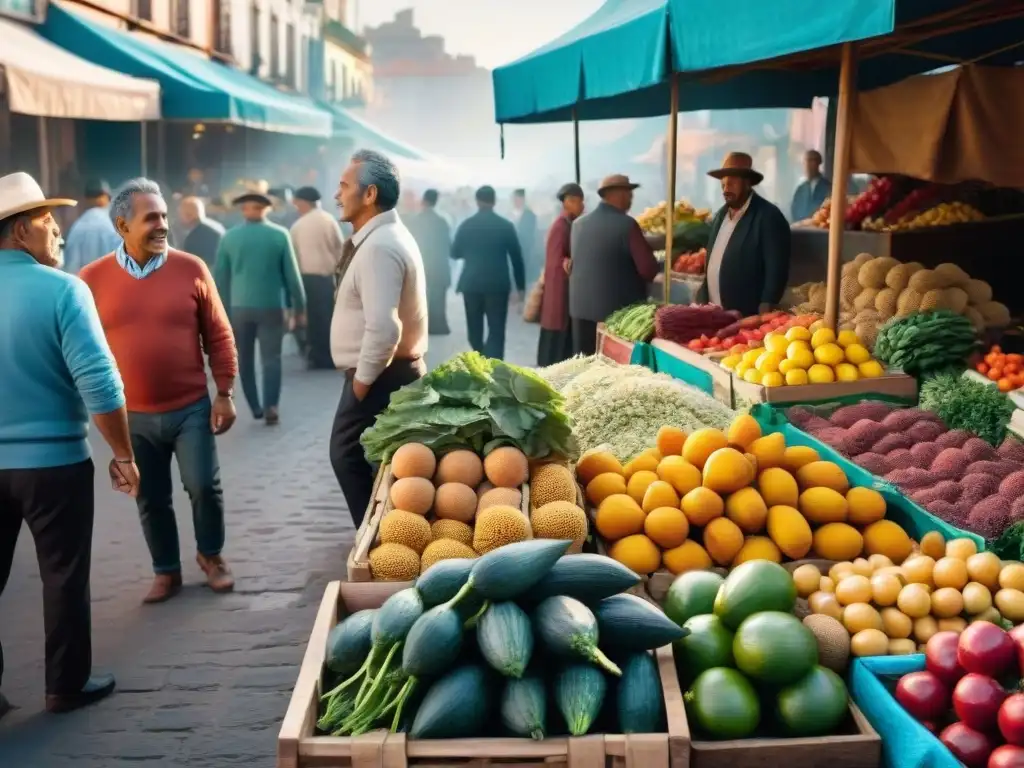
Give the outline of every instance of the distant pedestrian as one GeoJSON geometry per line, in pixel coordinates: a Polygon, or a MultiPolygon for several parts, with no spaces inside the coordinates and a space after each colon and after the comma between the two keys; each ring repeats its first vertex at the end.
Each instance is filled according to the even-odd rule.
{"type": "Polygon", "coordinates": [[[330,346],[330,329],[334,303],[336,271],[342,257],[343,239],[338,221],[321,207],[321,194],[315,187],[300,187],[293,195],[293,203],[299,215],[290,231],[307,300],[306,354],[309,367],[313,369],[334,369],[330,346]]]}
{"type": "Polygon", "coordinates": [[[221,240],[225,233],[224,227],[218,222],[206,216],[205,205],[202,199],[193,196],[184,198],[180,201],[178,212],[183,231],[182,248],[184,252],[197,256],[204,261],[208,268],[213,269],[221,240]]]}
{"type": "Polygon", "coordinates": [[[553,365],[572,357],[574,351],[569,315],[569,277],[571,270],[570,236],[573,223],[584,211],[584,192],[578,184],[568,183],[560,189],[556,197],[562,204],[562,214],[553,222],[547,237],[540,322],[541,326],[538,348],[538,366],[553,365]]]}
{"type": "Polygon", "coordinates": [[[347,241],[340,269],[340,280],[331,330],[331,345],[335,366],[344,372],[344,383],[331,434],[330,458],[355,526],[360,526],[372,494],[374,476],[359,440],[362,434],[386,407],[393,392],[425,375],[424,358],[428,342],[426,289],[423,262],[415,241],[395,210],[400,194],[399,172],[388,158],[376,152],[363,149],[355,154],[341,177],[336,198],[344,220],[351,223],[356,233],[347,241]]]}
{"type": "Polygon", "coordinates": [[[273,203],[265,194],[248,192],[235,199],[232,204],[240,206],[244,221],[228,231],[222,239],[214,270],[217,287],[229,312],[238,352],[241,385],[247,402],[255,419],[265,419],[268,425],[278,425],[282,373],[281,352],[286,326],[304,326],[306,299],[290,236],[285,228],[266,220],[273,203]],[[262,403],[255,373],[255,348],[258,340],[262,367],[262,403]],[[286,309],[290,309],[291,315],[286,323],[286,309]]]}
{"type": "Polygon", "coordinates": [[[543,269],[543,265],[538,258],[539,253],[538,244],[538,225],[536,215],[527,204],[525,189],[514,189],[512,200],[513,205],[512,220],[515,225],[523,258],[527,283],[531,284],[537,280],[543,269]]]}
{"type": "Polygon", "coordinates": [[[84,191],[85,207],[82,213],[69,229],[64,243],[64,270],[70,274],[77,274],[84,267],[116,248],[120,240],[109,218],[110,188],[104,180],[95,180],[87,183],[84,191]]]}
{"type": "Polygon", "coordinates": [[[427,297],[430,335],[450,335],[446,311],[448,291],[451,285],[451,254],[452,244],[450,224],[436,209],[439,196],[437,189],[428,189],[423,196],[420,212],[408,218],[408,226],[418,245],[423,259],[427,285],[427,297]]]}
{"type": "Polygon", "coordinates": [[[224,505],[214,436],[226,432],[234,422],[233,386],[238,367],[231,327],[209,270],[199,257],[167,247],[167,206],[156,183],[139,177],[123,185],[112,202],[111,215],[123,241],[117,250],[84,269],[81,276],[93,293],[104,331],[124,380],[132,444],[142,478],[136,502],[156,577],[143,603],[165,602],[181,590],[182,578],[178,531],[172,501],[171,458],[175,456],[183,485],[190,498],[197,545],[197,561],[213,591],[224,592],[233,588],[232,574],[220,554],[224,544],[224,505]],[[206,351],[217,395],[211,404],[203,358],[206,351]]]}
{"type": "MultiPolygon", "coordinates": [[[[114,455],[107,469],[114,489],[134,496],[140,483],[130,440],[121,379],[103,333],[92,296],[83,281],[59,271],[58,266],[60,231],[51,213],[54,207],[75,205],[74,200],[46,198],[36,181],[23,172],[0,177],[0,378],[0,541],[0,593],[8,581],[23,520],[34,538],[43,591],[46,673],[46,708],[52,712],[64,712],[90,704],[110,694],[116,685],[112,675],[91,675],[92,654],[89,586],[94,515],[94,469],[87,437],[90,416],[114,455]]],[[[0,694],[0,717],[10,707],[0,694]]],[[[5,664],[0,648],[0,679],[5,664]]],[[[3,625],[14,623],[9,615],[3,625]]]]}
{"type": "Polygon", "coordinates": [[[505,350],[505,337],[511,287],[509,276],[509,263],[512,269],[518,294],[517,301],[522,302],[525,289],[525,278],[523,256],[516,230],[512,223],[494,212],[496,194],[491,186],[483,186],[476,191],[478,212],[464,221],[457,231],[453,247],[452,258],[464,262],[457,289],[464,299],[469,342],[472,349],[492,358],[503,359],[505,350]],[[485,319],[487,328],[485,338],[484,329],[485,319]]]}

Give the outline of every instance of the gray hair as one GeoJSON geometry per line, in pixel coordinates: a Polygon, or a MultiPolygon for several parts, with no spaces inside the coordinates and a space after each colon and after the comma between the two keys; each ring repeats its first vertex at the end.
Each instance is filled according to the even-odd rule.
{"type": "Polygon", "coordinates": [[[135,194],[152,194],[162,197],[161,189],[155,181],[142,177],[138,177],[125,182],[117,191],[111,201],[109,211],[110,220],[115,224],[119,217],[127,221],[131,216],[135,194]]]}
{"type": "Polygon", "coordinates": [[[372,185],[377,188],[377,204],[381,211],[393,210],[399,202],[401,191],[401,187],[399,171],[392,161],[383,154],[369,149],[362,149],[353,154],[351,161],[359,165],[359,183],[362,191],[372,185]]]}

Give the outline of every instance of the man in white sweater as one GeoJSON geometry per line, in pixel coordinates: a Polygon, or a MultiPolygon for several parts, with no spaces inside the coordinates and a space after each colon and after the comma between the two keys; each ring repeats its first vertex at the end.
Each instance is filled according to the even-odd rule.
{"type": "Polygon", "coordinates": [[[355,526],[359,527],[371,498],[374,476],[359,440],[364,430],[372,425],[378,414],[385,409],[393,392],[425,375],[424,355],[427,349],[427,311],[425,274],[422,258],[416,242],[395,211],[401,192],[398,171],[389,159],[374,151],[362,150],[354,154],[342,176],[336,197],[343,221],[351,223],[355,232],[345,245],[338,271],[339,285],[331,327],[331,350],[335,366],[344,372],[344,384],[331,435],[330,458],[355,526]]]}

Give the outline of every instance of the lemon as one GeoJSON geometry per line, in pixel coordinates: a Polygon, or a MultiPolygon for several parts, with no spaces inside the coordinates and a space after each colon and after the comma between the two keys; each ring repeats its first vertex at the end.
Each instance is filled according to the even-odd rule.
{"type": "Polygon", "coordinates": [[[743,362],[753,366],[756,362],[759,356],[763,353],[763,349],[759,348],[753,348],[744,353],[742,357],[743,362]]]}
{"type": "Polygon", "coordinates": [[[753,368],[752,364],[745,361],[742,361],[736,365],[734,371],[737,375],[741,377],[749,370],[753,368]]]}
{"type": "Polygon", "coordinates": [[[722,359],[721,362],[722,367],[731,370],[735,369],[738,364],[742,362],[742,355],[729,355],[722,359]]]}
{"type": "Polygon", "coordinates": [[[785,336],[780,333],[775,332],[771,332],[764,337],[764,346],[767,351],[781,354],[785,354],[788,342],[785,336]]]}
{"type": "Polygon", "coordinates": [[[756,362],[756,368],[762,373],[769,373],[778,371],[779,364],[783,358],[779,353],[769,351],[763,353],[756,362]]]}
{"type": "Polygon", "coordinates": [[[856,343],[858,346],[861,342],[856,333],[852,330],[844,330],[839,333],[837,340],[837,343],[841,346],[845,348],[856,343]]]}
{"type": "Polygon", "coordinates": [[[855,381],[859,379],[860,375],[857,367],[850,363],[839,363],[835,368],[836,379],[842,382],[855,381]]]}
{"type": "Polygon", "coordinates": [[[827,344],[834,344],[836,341],[836,335],[832,329],[824,327],[820,327],[812,334],[811,344],[812,348],[816,349],[827,344]]]}
{"type": "Polygon", "coordinates": [[[809,348],[794,346],[800,342],[794,342],[787,351],[787,359],[791,360],[797,367],[806,369],[813,365],[815,361],[814,355],[809,348]]]}
{"type": "Polygon", "coordinates": [[[812,334],[820,329],[824,327],[824,320],[820,319],[815,321],[809,326],[809,330],[812,334]]]}
{"type": "Polygon", "coordinates": [[[763,375],[761,381],[763,386],[768,387],[783,386],[785,382],[782,374],[777,372],[768,372],[763,375]]]}
{"type": "Polygon", "coordinates": [[[785,359],[780,362],[778,366],[778,372],[784,375],[788,373],[793,370],[799,369],[799,366],[793,361],[789,359],[785,359]]]}
{"type": "Polygon", "coordinates": [[[786,385],[793,386],[806,385],[809,381],[807,370],[797,368],[789,371],[785,375],[786,385]]]}
{"type": "Polygon", "coordinates": [[[811,339],[811,333],[807,328],[800,326],[794,326],[787,331],[785,335],[786,339],[790,341],[804,341],[809,342],[811,339]]]}
{"type": "Polygon", "coordinates": [[[761,384],[762,373],[755,368],[749,368],[743,375],[743,380],[749,383],[756,384],[761,384]]]}
{"type": "Polygon", "coordinates": [[[844,354],[842,348],[834,343],[828,343],[815,347],[813,355],[816,362],[825,365],[834,366],[844,361],[844,354]]]}
{"type": "Polygon", "coordinates": [[[818,384],[831,383],[835,381],[835,375],[833,370],[829,365],[821,364],[816,364],[811,366],[807,372],[810,383],[818,384]]]}
{"type": "Polygon", "coordinates": [[[853,343],[845,346],[845,354],[847,362],[857,365],[863,363],[871,359],[870,353],[861,343],[853,343]]]}
{"type": "Polygon", "coordinates": [[[862,363],[858,367],[861,377],[866,378],[876,378],[884,375],[884,369],[880,363],[876,360],[872,359],[862,363]]]}

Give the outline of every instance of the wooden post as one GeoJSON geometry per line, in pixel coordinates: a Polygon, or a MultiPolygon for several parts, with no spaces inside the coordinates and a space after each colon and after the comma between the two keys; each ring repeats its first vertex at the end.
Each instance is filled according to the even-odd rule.
{"type": "Polygon", "coordinates": [[[148,135],[147,126],[147,122],[144,120],[140,122],[140,154],[141,176],[148,177],[148,152],[147,141],[148,135]]]}
{"type": "Polygon", "coordinates": [[[834,166],[831,170],[832,174],[831,204],[826,285],[826,302],[825,321],[827,326],[838,332],[840,303],[840,287],[850,162],[850,141],[854,103],[856,96],[856,59],[854,43],[843,43],[841,54],[835,139],[834,166]]]}
{"type": "Polygon", "coordinates": [[[39,133],[38,140],[39,164],[39,182],[44,191],[48,191],[54,189],[50,182],[50,144],[48,134],[48,125],[47,118],[43,116],[38,116],[38,129],[39,133]]]}
{"type": "Polygon", "coordinates": [[[574,107],[572,113],[574,137],[575,180],[577,184],[581,184],[580,136],[579,124],[576,107],[574,107]]]}
{"type": "Polygon", "coordinates": [[[677,168],[678,112],[679,110],[678,75],[673,74],[670,81],[670,112],[667,139],[668,164],[667,173],[665,262],[664,303],[669,305],[671,294],[671,278],[674,220],[675,195],[677,168]]]}

